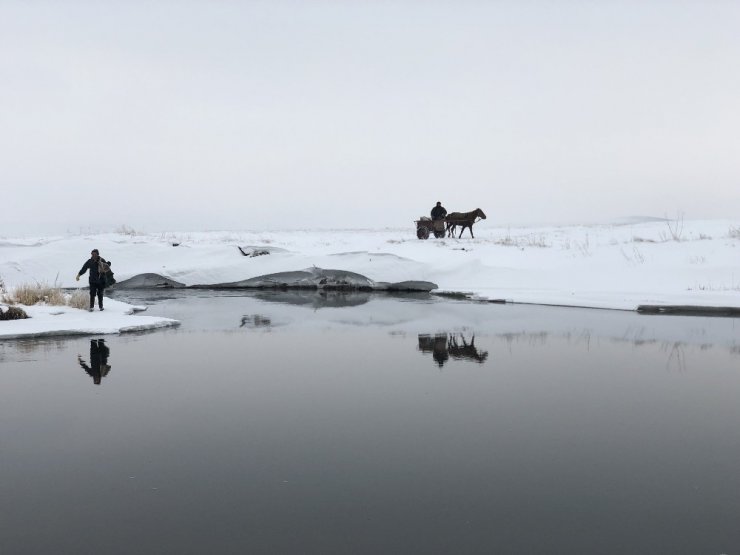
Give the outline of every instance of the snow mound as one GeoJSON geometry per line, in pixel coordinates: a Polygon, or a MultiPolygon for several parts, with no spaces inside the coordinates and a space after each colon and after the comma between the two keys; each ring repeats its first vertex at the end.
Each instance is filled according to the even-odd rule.
{"type": "Polygon", "coordinates": [[[409,280],[405,281],[392,283],[384,282],[377,282],[375,290],[382,291],[380,290],[411,292],[428,292],[439,287],[435,283],[426,281],[409,280]]]}
{"type": "Polygon", "coordinates": [[[184,284],[155,273],[145,273],[136,275],[130,278],[116,283],[115,286],[116,289],[128,289],[151,288],[181,288],[186,286],[184,284]]]}
{"type": "Polygon", "coordinates": [[[340,270],[323,269],[314,267],[306,270],[282,272],[258,276],[244,280],[229,283],[217,284],[206,287],[221,288],[278,288],[337,289],[360,290],[372,290],[375,282],[360,274],[348,271],[340,270]]]}
{"type": "Polygon", "coordinates": [[[666,218],[655,217],[651,216],[628,216],[614,219],[611,223],[614,225],[629,225],[651,223],[662,223],[668,221],[666,218]]]}
{"type": "Polygon", "coordinates": [[[221,288],[294,289],[312,289],[366,291],[430,291],[438,287],[435,283],[423,281],[406,281],[393,283],[385,282],[376,282],[361,274],[345,270],[327,269],[314,267],[306,270],[272,273],[235,282],[209,285],[201,285],[196,287],[221,288]]]}

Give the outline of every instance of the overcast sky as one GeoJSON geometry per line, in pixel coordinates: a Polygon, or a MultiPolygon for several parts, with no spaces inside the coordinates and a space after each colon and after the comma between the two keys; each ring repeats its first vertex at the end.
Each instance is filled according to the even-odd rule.
{"type": "Polygon", "coordinates": [[[146,231],[219,229],[408,226],[440,199],[450,212],[483,208],[493,224],[597,222],[634,215],[671,216],[683,211],[688,219],[740,216],[740,2],[622,1],[536,2],[396,1],[136,2],[0,0],[0,234],[61,231],[126,226],[146,231]]]}

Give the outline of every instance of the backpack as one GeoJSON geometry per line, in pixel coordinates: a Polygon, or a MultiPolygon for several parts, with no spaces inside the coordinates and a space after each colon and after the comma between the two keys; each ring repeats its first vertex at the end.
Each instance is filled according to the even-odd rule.
{"type": "Polygon", "coordinates": [[[100,275],[104,280],[104,286],[107,287],[111,286],[116,283],[116,281],[110,268],[110,262],[106,262],[101,258],[98,262],[98,270],[100,275]]]}

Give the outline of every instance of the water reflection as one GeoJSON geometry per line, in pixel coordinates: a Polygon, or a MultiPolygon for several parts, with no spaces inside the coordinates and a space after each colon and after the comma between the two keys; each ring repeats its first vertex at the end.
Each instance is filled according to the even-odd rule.
{"type": "Polygon", "coordinates": [[[299,306],[308,306],[315,309],[326,308],[337,308],[352,307],[362,305],[371,300],[371,293],[367,292],[330,291],[302,290],[287,290],[285,291],[259,291],[253,294],[254,298],[264,301],[299,306]]]}
{"type": "Polygon", "coordinates": [[[393,303],[379,296],[357,309],[315,311],[233,295],[206,298],[192,295],[152,307],[192,323],[190,333],[72,337],[60,342],[0,342],[7,355],[0,365],[0,442],[3,446],[0,506],[0,553],[44,553],[64,550],[71,538],[84,538],[91,551],[110,551],[110,545],[137,545],[139,554],[214,551],[300,553],[407,553],[730,553],[740,542],[736,516],[740,501],[740,477],[731,462],[740,459],[740,375],[737,355],[727,351],[738,344],[732,322],[654,317],[649,328],[638,315],[452,303],[393,303]],[[98,384],[109,374],[112,348],[126,367],[125,375],[91,391],[85,374],[98,384]],[[104,515],[105,526],[90,526],[89,513],[104,515]],[[194,328],[209,318],[205,331],[194,328]]]}
{"type": "Polygon", "coordinates": [[[271,318],[258,314],[252,315],[244,315],[241,319],[240,327],[255,328],[269,328],[272,326],[272,322],[271,318]]]}
{"type": "Polygon", "coordinates": [[[155,289],[120,289],[110,291],[111,297],[128,303],[152,305],[166,301],[190,301],[197,299],[243,298],[278,304],[307,307],[316,309],[329,308],[344,308],[357,307],[378,299],[389,300],[421,302],[428,302],[434,298],[427,292],[347,291],[306,289],[258,289],[254,290],[244,289],[223,290],[195,289],[169,289],[165,290],[155,289]]]}
{"type": "Polygon", "coordinates": [[[475,345],[475,334],[468,340],[463,333],[440,333],[435,335],[425,334],[418,334],[418,349],[423,353],[432,353],[432,357],[440,368],[451,358],[458,360],[468,360],[476,362],[480,364],[484,363],[488,357],[488,351],[479,350],[475,345]]]}
{"type": "Polygon", "coordinates": [[[104,339],[95,339],[90,341],[90,360],[89,365],[82,357],[82,355],[78,355],[78,362],[83,369],[92,377],[95,385],[100,385],[102,378],[109,374],[111,367],[108,363],[108,358],[110,354],[110,350],[106,344],[104,339]]]}
{"type": "Polygon", "coordinates": [[[56,351],[62,351],[66,346],[67,340],[63,338],[32,338],[30,339],[8,340],[9,341],[0,340],[0,363],[10,360],[17,360],[27,362],[35,361],[40,354],[45,354],[47,355],[56,351]]]}

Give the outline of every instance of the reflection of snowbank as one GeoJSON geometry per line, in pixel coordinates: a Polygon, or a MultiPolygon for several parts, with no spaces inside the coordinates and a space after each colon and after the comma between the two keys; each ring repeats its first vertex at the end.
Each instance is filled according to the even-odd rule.
{"type": "Polygon", "coordinates": [[[243,316],[259,315],[263,322],[269,320],[272,328],[264,327],[260,330],[276,329],[304,333],[341,332],[359,327],[384,330],[391,334],[418,337],[444,335],[457,337],[448,353],[464,353],[463,349],[474,344],[480,354],[489,350],[488,363],[493,359],[492,343],[509,347],[536,345],[555,338],[582,345],[587,349],[596,342],[625,342],[634,346],[655,345],[671,349],[676,345],[689,346],[699,349],[714,347],[739,353],[738,319],[696,316],[691,318],[662,315],[642,315],[632,311],[609,311],[523,305],[501,305],[441,299],[429,294],[380,294],[369,292],[356,292],[296,290],[231,290],[209,291],[179,289],[170,291],[143,290],[121,291],[120,296],[133,304],[148,304],[150,312],[182,321],[180,331],[244,331],[243,316]]]}

